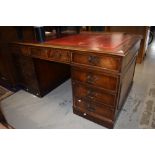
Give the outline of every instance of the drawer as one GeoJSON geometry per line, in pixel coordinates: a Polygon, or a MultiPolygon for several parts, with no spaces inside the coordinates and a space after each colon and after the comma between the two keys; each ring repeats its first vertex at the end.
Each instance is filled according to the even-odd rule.
{"type": "Polygon", "coordinates": [[[84,54],[72,53],[72,63],[83,65],[93,66],[100,67],[100,68],[110,70],[119,72],[121,67],[121,59],[118,57],[102,55],[89,54],[84,54]]]}
{"type": "Polygon", "coordinates": [[[61,50],[48,48],[40,48],[34,47],[36,48],[31,48],[31,54],[34,58],[35,57],[43,58],[56,61],[65,62],[70,62],[70,52],[65,50],[61,50]]]}
{"type": "Polygon", "coordinates": [[[42,48],[36,47],[32,47],[31,50],[31,56],[35,57],[44,58],[48,58],[48,53],[50,52],[50,48],[42,48]]]}
{"type": "Polygon", "coordinates": [[[11,52],[18,54],[21,54],[26,56],[30,55],[30,48],[26,46],[11,46],[11,52]]]}
{"type": "Polygon", "coordinates": [[[21,48],[21,52],[23,55],[28,56],[30,55],[30,48],[25,46],[23,46],[19,47],[21,48]]]}
{"type": "Polygon", "coordinates": [[[49,55],[49,59],[55,60],[58,61],[66,62],[70,62],[70,56],[71,58],[70,53],[70,52],[65,50],[53,49],[51,49],[49,55]]]}
{"type": "Polygon", "coordinates": [[[87,86],[83,84],[79,84],[75,82],[73,82],[73,90],[74,96],[78,97],[82,99],[85,99],[101,103],[102,104],[113,107],[115,106],[115,100],[116,96],[115,94],[111,94],[99,89],[94,88],[87,86]]]}
{"type": "Polygon", "coordinates": [[[99,73],[94,71],[84,70],[75,69],[75,68],[73,69],[72,67],[72,79],[78,81],[93,85],[99,87],[103,88],[104,89],[116,92],[117,90],[118,81],[118,77],[117,76],[113,76],[105,73],[106,74],[102,73],[99,73]]]}
{"type": "Polygon", "coordinates": [[[101,104],[98,104],[98,103],[85,100],[77,99],[79,98],[74,98],[74,106],[75,108],[80,110],[80,111],[84,112],[85,116],[87,114],[96,116],[105,117],[112,120],[113,119],[114,119],[115,112],[114,109],[108,107],[101,104]]]}

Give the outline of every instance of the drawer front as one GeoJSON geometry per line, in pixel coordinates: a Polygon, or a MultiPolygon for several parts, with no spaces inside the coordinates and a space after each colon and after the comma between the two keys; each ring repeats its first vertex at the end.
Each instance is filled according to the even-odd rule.
{"type": "Polygon", "coordinates": [[[70,61],[70,52],[68,51],[55,49],[47,48],[36,48],[32,47],[31,50],[31,55],[34,57],[44,58],[50,60],[52,60],[60,62],[64,62],[69,63],[70,61]]]}
{"type": "Polygon", "coordinates": [[[21,53],[26,56],[29,56],[30,54],[30,48],[25,46],[20,47],[21,49],[21,53]]]}
{"type": "Polygon", "coordinates": [[[50,49],[48,48],[44,48],[32,47],[31,50],[31,56],[35,57],[44,58],[48,58],[48,54],[50,51],[50,49]]]}
{"type": "Polygon", "coordinates": [[[83,100],[76,98],[74,98],[74,107],[80,110],[81,111],[82,111],[86,114],[88,114],[96,116],[105,117],[112,120],[114,117],[114,113],[115,113],[114,109],[108,107],[94,102],[86,101],[88,100],[83,100]]]}
{"type": "Polygon", "coordinates": [[[74,83],[73,86],[73,90],[74,96],[78,97],[82,99],[87,99],[93,101],[98,102],[105,105],[113,107],[115,106],[115,97],[116,95],[108,93],[107,93],[104,91],[99,89],[95,89],[91,87],[84,85],[73,82],[74,83]]]}
{"type": "Polygon", "coordinates": [[[72,69],[72,79],[78,81],[93,85],[99,87],[104,88],[104,89],[116,92],[117,90],[118,81],[118,77],[114,77],[107,74],[101,74],[94,72],[86,70],[87,71],[72,69]]]}
{"type": "Polygon", "coordinates": [[[66,62],[70,62],[70,56],[71,58],[70,53],[70,52],[65,50],[53,49],[51,49],[49,55],[49,59],[52,59],[57,61],[66,62]]]}
{"type": "Polygon", "coordinates": [[[73,53],[72,56],[72,63],[76,63],[82,65],[86,65],[99,67],[105,69],[119,72],[121,67],[121,59],[117,57],[108,56],[102,55],[86,54],[81,54],[73,53]]]}

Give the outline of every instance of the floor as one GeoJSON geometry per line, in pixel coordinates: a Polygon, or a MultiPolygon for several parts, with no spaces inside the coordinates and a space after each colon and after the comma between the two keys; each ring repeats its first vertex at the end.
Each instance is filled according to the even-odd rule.
{"type": "MultiPolygon", "coordinates": [[[[1,107],[6,118],[9,124],[15,128],[22,129],[22,128],[37,129],[39,128],[42,129],[64,128],[93,129],[97,128],[104,129],[104,127],[83,118],[76,115],[72,113],[72,102],[71,81],[69,80],[64,83],[53,91],[48,94],[43,98],[39,98],[22,90],[5,99],[1,103],[1,107]]],[[[123,108],[116,122],[115,127],[117,129],[127,129],[150,128],[155,128],[155,70],[154,72],[155,64],[155,41],[150,47],[144,62],[141,64],[137,64],[136,67],[133,86],[123,108]]]]}

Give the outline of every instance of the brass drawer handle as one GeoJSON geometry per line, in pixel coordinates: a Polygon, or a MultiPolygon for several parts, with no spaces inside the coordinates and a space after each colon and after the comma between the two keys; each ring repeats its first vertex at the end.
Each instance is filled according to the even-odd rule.
{"type": "Polygon", "coordinates": [[[93,83],[97,80],[96,76],[89,74],[87,77],[86,81],[89,83],[93,83]]]}
{"type": "Polygon", "coordinates": [[[94,91],[90,90],[88,90],[87,93],[88,96],[90,96],[94,95],[94,91]]]}
{"type": "Polygon", "coordinates": [[[99,62],[99,58],[96,56],[88,56],[88,61],[90,64],[97,65],[99,62]]]}
{"type": "Polygon", "coordinates": [[[95,107],[92,107],[91,104],[88,103],[86,107],[87,110],[91,112],[95,112],[96,108],[95,110],[95,107]]]}
{"type": "Polygon", "coordinates": [[[89,90],[87,92],[86,98],[94,99],[94,94],[95,96],[94,92],[95,91],[89,90]]]}

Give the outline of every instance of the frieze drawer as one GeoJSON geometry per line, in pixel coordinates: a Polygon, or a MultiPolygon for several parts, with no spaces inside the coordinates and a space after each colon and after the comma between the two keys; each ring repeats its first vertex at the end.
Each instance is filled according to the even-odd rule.
{"type": "Polygon", "coordinates": [[[50,51],[50,48],[38,48],[34,47],[36,48],[31,48],[31,56],[35,57],[44,58],[48,58],[48,55],[50,51]]]}
{"type": "Polygon", "coordinates": [[[120,65],[121,67],[120,61],[122,60],[118,57],[114,56],[98,55],[100,54],[97,55],[89,53],[90,54],[84,54],[72,53],[72,62],[73,64],[77,64],[91,66],[95,66],[100,68],[109,70],[117,72],[121,71],[120,70],[120,65]]]}
{"type": "Polygon", "coordinates": [[[90,70],[83,70],[75,69],[76,68],[72,69],[72,78],[73,80],[81,82],[95,86],[103,88],[103,89],[108,90],[115,92],[117,91],[118,83],[118,78],[117,76],[113,76],[108,74],[95,72],[90,70]]]}
{"type": "Polygon", "coordinates": [[[70,53],[70,52],[66,50],[52,49],[51,49],[49,53],[49,59],[52,59],[58,61],[64,62],[68,62],[69,64],[70,60],[70,56],[71,58],[70,53]]]}
{"type": "Polygon", "coordinates": [[[76,82],[73,82],[73,92],[76,97],[83,99],[87,99],[93,101],[98,102],[105,105],[109,106],[114,107],[116,103],[115,102],[116,94],[111,94],[99,89],[93,88],[89,86],[83,85],[85,84],[80,84],[76,82]]]}

